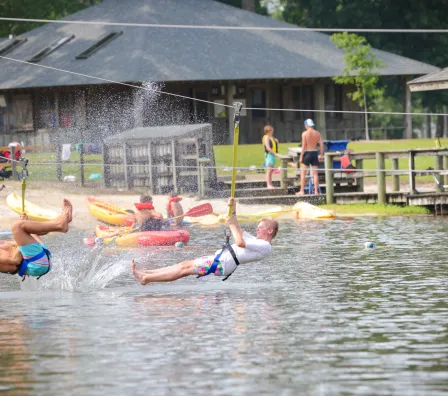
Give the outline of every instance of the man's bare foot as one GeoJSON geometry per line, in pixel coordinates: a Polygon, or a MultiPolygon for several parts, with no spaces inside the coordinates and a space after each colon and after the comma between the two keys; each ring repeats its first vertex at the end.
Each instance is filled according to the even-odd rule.
{"type": "Polygon", "coordinates": [[[141,271],[136,268],[136,264],[134,260],[132,260],[131,268],[131,272],[137,281],[142,285],[146,285],[148,282],[144,279],[144,275],[142,271],[141,271]]]}
{"type": "Polygon", "coordinates": [[[300,196],[301,195],[305,195],[304,192],[305,191],[300,191],[298,192],[294,195],[300,196]]]}
{"type": "Polygon", "coordinates": [[[272,185],[268,185],[267,188],[268,189],[278,189],[276,187],[272,185]]]}
{"type": "Polygon", "coordinates": [[[68,223],[72,222],[72,212],[73,210],[71,202],[66,199],[64,199],[63,202],[63,213],[65,213],[67,217],[68,223]]]}

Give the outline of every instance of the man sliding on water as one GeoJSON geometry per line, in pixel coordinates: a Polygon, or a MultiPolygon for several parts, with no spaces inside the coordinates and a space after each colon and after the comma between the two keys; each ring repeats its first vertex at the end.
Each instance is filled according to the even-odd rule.
{"type": "Polygon", "coordinates": [[[50,232],[57,232],[66,233],[68,230],[68,225],[72,220],[72,204],[64,198],[62,212],[55,220],[43,222],[31,221],[27,220],[26,214],[21,214],[21,219],[12,225],[12,231],[15,242],[6,241],[0,244],[0,272],[12,274],[18,274],[22,277],[26,275],[39,277],[49,272],[51,267],[50,258],[50,253],[39,237],[50,232]]]}
{"type": "Polygon", "coordinates": [[[226,222],[230,229],[235,243],[227,246],[221,251],[216,252],[215,255],[203,256],[194,260],[185,261],[168,267],[152,270],[141,270],[136,268],[135,261],[132,261],[131,270],[134,276],[140,284],[145,285],[151,282],[167,282],[176,280],[190,275],[205,276],[213,273],[217,276],[230,276],[239,264],[244,264],[259,261],[267,257],[272,251],[271,241],[276,235],[279,227],[277,221],[269,219],[261,219],[256,230],[257,237],[256,238],[250,234],[242,231],[237,221],[236,214],[236,204],[233,198],[229,198],[229,206],[233,206],[234,210],[232,216],[228,217],[226,222]]]}

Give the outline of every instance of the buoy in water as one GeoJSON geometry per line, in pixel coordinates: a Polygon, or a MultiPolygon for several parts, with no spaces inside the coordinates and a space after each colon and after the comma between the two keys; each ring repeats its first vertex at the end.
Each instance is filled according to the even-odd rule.
{"type": "Polygon", "coordinates": [[[184,243],[180,241],[178,242],[176,242],[174,246],[177,248],[182,248],[184,247],[184,243]]]}
{"type": "Polygon", "coordinates": [[[365,249],[374,249],[376,248],[376,244],[374,242],[370,241],[371,242],[365,242],[364,245],[365,249]]]}

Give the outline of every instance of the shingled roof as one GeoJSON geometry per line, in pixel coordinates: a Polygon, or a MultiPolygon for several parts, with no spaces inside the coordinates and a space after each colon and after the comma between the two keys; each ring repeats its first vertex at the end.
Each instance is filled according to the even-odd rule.
{"type": "Polygon", "coordinates": [[[443,70],[434,72],[424,76],[415,79],[409,82],[408,83],[411,91],[424,91],[433,90],[448,89],[448,68],[444,68],[443,70]]]}
{"type": "MultiPolygon", "coordinates": [[[[188,30],[171,28],[117,27],[100,25],[48,24],[22,35],[29,40],[4,56],[21,60],[28,60],[39,51],[59,38],[75,34],[74,38],[41,60],[39,64],[122,82],[270,79],[311,78],[331,77],[340,73],[344,66],[342,51],[335,48],[328,35],[310,31],[294,32],[276,31],[188,30]],[[81,60],[75,58],[107,33],[118,30],[124,33],[90,56],[81,60]]],[[[72,15],[64,20],[105,21],[139,23],[278,27],[294,27],[289,24],[210,0],[104,0],[103,2],[72,15]]],[[[100,84],[104,82],[87,77],[77,76],[26,64],[0,59],[0,89],[32,87],[100,84]]],[[[384,75],[415,75],[431,73],[440,69],[427,64],[376,49],[377,54],[388,66],[380,72],[384,75]]]]}

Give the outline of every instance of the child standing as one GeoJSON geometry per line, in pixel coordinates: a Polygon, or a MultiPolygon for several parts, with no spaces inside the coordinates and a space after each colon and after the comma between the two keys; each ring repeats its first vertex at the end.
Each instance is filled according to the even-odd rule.
{"type": "Polygon", "coordinates": [[[266,125],[264,128],[264,135],[262,140],[265,152],[265,162],[264,164],[267,169],[266,172],[266,180],[268,189],[273,189],[275,188],[272,183],[272,173],[275,166],[276,160],[276,156],[278,156],[278,139],[273,137],[274,132],[274,128],[270,125],[266,125]]]}

